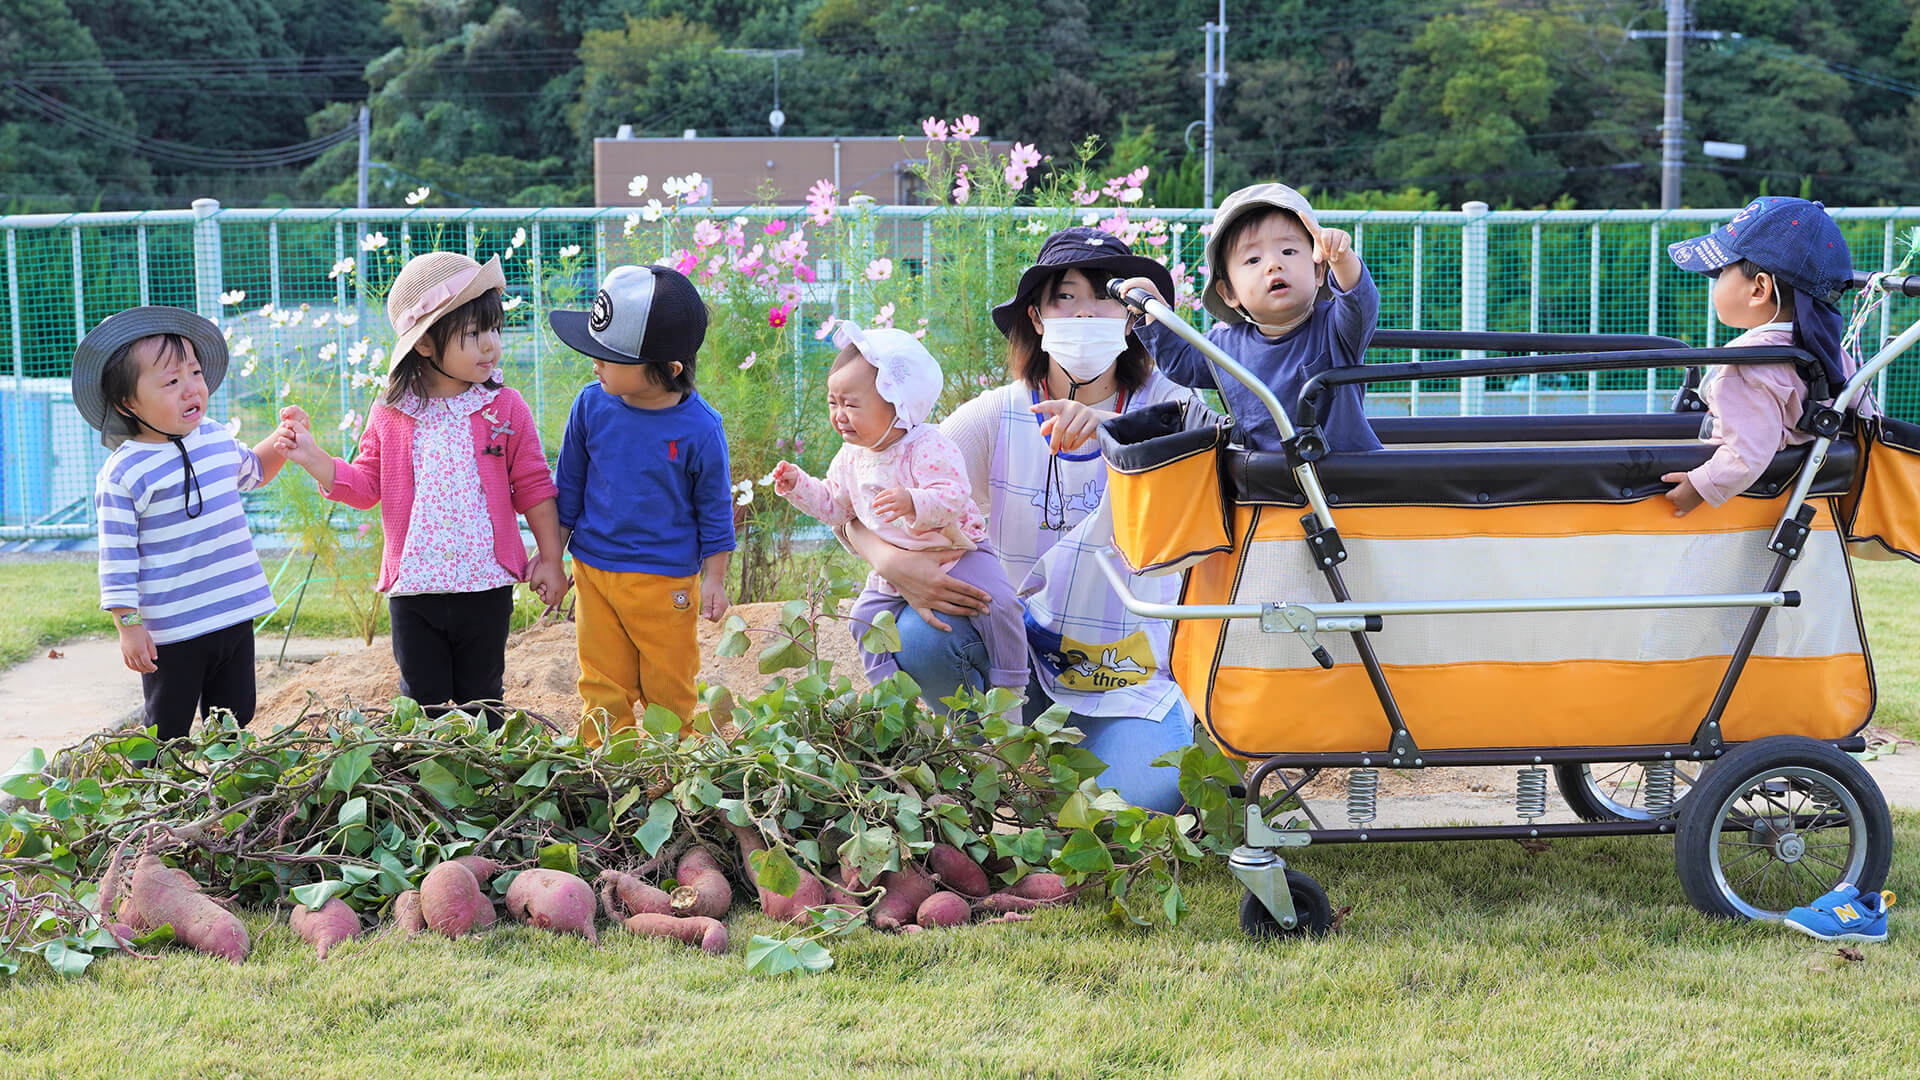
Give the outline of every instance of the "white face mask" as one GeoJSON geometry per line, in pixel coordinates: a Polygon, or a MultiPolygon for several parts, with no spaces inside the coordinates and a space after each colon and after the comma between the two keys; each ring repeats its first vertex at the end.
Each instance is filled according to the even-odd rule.
{"type": "Polygon", "coordinates": [[[1106,373],[1126,348],[1127,319],[1120,317],[1055,317],[1043,319],[1041,347],[1075,384],[1089,382],[1106,373]]]}

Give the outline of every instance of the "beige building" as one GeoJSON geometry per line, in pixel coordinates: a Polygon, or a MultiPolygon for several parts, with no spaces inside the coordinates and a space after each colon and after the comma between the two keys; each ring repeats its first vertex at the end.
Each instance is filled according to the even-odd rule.
{"type": "MultiPolygon", "coordinates": [[[[771,184],[777,204],[801,204],[809,187],[822,178],[833,181],[841,201],[855,193],[864,193],[884,204],[920,203],[920,180],[909,171],[926,145],[920,136],[854,137],[597,138],[594,142],[595,203],[599,206],[637,205],[658,194],[661,179],[698,172],[711,183],[713,206],[745,206],[761,201],[762,185],[771,184]],[[651,178],[650,190],[638,199],[628,196],[629,181],[640,174],[651,178]]],[[[995,154],[1004,155],[1012,148],[1009,142],[988,143],[995,154]]]]}

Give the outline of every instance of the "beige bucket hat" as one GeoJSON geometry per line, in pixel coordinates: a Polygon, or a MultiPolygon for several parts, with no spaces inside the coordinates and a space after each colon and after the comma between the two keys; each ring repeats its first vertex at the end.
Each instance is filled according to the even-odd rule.
{"type": "Polygon", "coordinates": [[[506,285],[498,256],[483,264],[459,252],[436,251],[422,254],[410,259],[396,276],[387,296],[387,317],[396,337],[388,358],[389,375],[439,318],[492,289],[504,290],[506,285]]]}
{"type": "Polygon", "coordinates": [[[1216,319],[1231,324],[1246,323],[1245,316],[1226,302],[1215,286],[1225,278],[1222,262],[1225,255],[1219,248],[1220,240],[1235,220],[1251,212],[1266,208],[1276,208],[1292,212],[1299,217],[1313,239],[1317,240],[1321,231],[1313,210],[1306,198],[1295,189],[1281,183],[1265,183],[1242,188],[1231,194],[1216,211],[1204,250],[1208,276],[1207,285],[1202,294],[1205,309],[1216,319]]]}

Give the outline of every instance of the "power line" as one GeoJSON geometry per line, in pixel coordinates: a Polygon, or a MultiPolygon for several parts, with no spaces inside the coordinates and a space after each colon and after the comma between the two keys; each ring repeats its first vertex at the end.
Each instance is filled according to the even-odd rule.
{"type": "Polygon", "coordinates": [[[112,145],[161,160],[204,167],[261,168],[288,164],[313,158],[355,136],[357,129],[350,127],[296,144],[259,150],[235,151],[151,138],[118,127],[99,117],[68,105],[42,92],[11,81],[5,89],[12,100],[57,122],[112,145]]]}

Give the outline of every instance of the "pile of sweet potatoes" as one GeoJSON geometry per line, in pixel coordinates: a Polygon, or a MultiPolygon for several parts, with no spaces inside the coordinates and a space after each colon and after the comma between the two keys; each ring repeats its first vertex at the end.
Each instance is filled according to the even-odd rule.
{"type": "MultiPolygon", "coordinates": [[[[740,852],[742,872],[767,915],[784,922],[807,926],[818,909],[837,907],[883,931],[907,932],[962,925],[984,914],[991,922],[1022,918],[1032,909],[1070,900],[1074,894],[1057,875],[1037,871],[996,892],[987,871],[965,851],[939,843],[922,859],[863,883],[844,866],[822,879],[804,871],[791,897],[764,887],[756,880],[751,856],[766,845],[757,828],[732,828],[740,852]],[[868,906],[876,887],[885,891],[868,906]]],[[[505,890],[506,912],[519,923],[597,940],[597,913],[637,934],[673,939],[715,955],[726,953],[733,886],[714,853],[696,845],[679,856],[671,891],[621,870],[603,870],[594,886],[575,874],[541,867],[519,871],[505,890]]],[[[111,930],[124,940],[164,924],[172,926],[176,942],[238,963],[247,956],[251,945],[244,925],[221,903],[206,895],[190,875],[150,853],[140,855],[129,874],[118,858],[110,866],[98,895],[103,917],[119,899],[111,930]]],[[[503,868],[490,858],[470,854],[438,863],[425,875],[418,889],[401,893],[394,902],[391,932],[407,937],[429,930],[453,939],[492,928],[498,916],[488,888],[503,868]]],[[[316,910],[297,903],[288,921],[324,960],[332,947],[361,935],[361,916],[336,896],[316,910]]]]}

